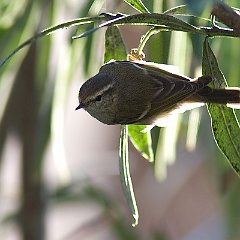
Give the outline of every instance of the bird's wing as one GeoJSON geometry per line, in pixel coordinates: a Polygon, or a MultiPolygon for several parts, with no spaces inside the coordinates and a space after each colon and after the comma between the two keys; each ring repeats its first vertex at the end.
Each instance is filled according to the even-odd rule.
{"type": "Polygon", "coordinates": [[[161,115],[166,117],[170,113],[178,108],[180,110],[174,112],[183,112],[192,108],[194,106],[187,106],[187,104],[183,104],[184,100],[188,98],[211,82],[211,78],[206,76],[200,77],[194,80],[192,80],[186,77],[181,75],[173,74],[170,72],[161,69],[146,65],[140,65],[140,66],[144,68],[148,75],[148,77],[151,77],[151,81],[155,82],[156,93],[152,96],[151,105],[149,110],[142,119],[144,122],[144,118],[150,118],[154,116],[161,115]]]}

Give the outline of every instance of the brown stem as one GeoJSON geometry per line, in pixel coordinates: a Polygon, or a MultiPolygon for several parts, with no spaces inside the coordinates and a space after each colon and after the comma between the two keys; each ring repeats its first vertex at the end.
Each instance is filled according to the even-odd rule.
{"type": "Polygon", "coordinates": [[[212,11],[212,14],[215,16],[223,23],[234,30],[235,32],[240,33],[240,15],[230,7],[222,2],[219,2],[215,4],[212,11]]]}
{"type": "Polygon", "coordinates": [[[37,85],[35,68],[36,64],[35,60],[36,58],[36,44],[33,44],[30,49],[22,65],[18,74],[17,84],[18,86],[17,90],[21,97],[18,104],[17,103],[19,109],[15,109],[15,113],[18,119],[20,134],[23,146],[22,155],[22,203],[20,219],[21,224],[22,238],[25,240],[44,240],[44,224],[45,202],[43,197],[42,172],[39,162],[39,158],[36,150],[38,146],[37,145],[38,133],[37,135],[38,123],[39,99],[39,94],[37,90],[37,85]]]}

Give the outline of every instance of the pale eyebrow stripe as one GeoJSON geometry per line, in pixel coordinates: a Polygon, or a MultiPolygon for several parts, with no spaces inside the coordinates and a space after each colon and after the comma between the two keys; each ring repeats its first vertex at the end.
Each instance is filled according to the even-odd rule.
{"type": "Polygon", "coordinates": [[[109,89],[113,88],[113,84],[111,83],[109,84],[108,85],[104,87],[94,95],[93,95],[91,99],[94,99],[98,96],[103,94],[109,90],[109,89]]]}

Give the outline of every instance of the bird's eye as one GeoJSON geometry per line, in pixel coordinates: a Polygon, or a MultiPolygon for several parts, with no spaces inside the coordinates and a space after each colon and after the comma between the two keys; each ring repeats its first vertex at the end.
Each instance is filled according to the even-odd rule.
{"type": "Polygon", "coordinates": [[[98,95],[95,99],[97,101],[101,101],[102,97],[102,95],[98,95]]]}

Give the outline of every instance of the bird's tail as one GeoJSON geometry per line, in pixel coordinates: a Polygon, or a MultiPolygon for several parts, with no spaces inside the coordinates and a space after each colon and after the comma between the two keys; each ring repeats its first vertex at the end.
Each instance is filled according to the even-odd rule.
{"type": "Polygon", "coordinates": [[[211,88],[207,86],[208,87],[205,87],[196,93],[200,96],[200,97],[203,102],[208,103],[224,104],[228,106],[229,107],[236,108],[240,109],[240,88],[233,88],[215,89],[211,88]]]}

